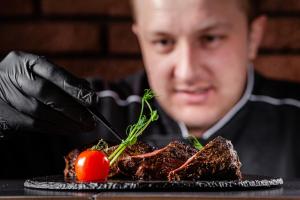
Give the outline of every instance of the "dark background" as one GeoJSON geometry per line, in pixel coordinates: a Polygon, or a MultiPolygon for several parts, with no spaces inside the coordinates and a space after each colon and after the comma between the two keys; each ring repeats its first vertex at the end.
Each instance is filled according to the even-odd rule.
{"type": "MultiPolygon", "coordinates": [[[[110,80],[119,78],[142,68],[142,63],[138,45],[134,35],[131,32],[131,22],[132,22],[128,0],[1,0],[0,5],[0,59],[4,57],[10,50],[22,50],[45,56],[77,75],[83,77],[100,75],[104,78],[110,80]]],[[[268,14],[270,17],[269,25],[267,31],[259,57],[255,62],[256,69],[267,76],[278,79],[282,79],[300,82],[300,0],[261,0],[258,9],[268,14]]]]}

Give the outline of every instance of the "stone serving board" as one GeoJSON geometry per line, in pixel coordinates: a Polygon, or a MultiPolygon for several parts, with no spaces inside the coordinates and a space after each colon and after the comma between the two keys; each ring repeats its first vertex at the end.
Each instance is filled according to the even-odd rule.
{"type": "Polygon", "coordinates": [[[102,182],[79,182],[72,180],[64,180],[64,177],[61,175],[52,176],[40,177],[29,179],[24,182],[24,187],[38,189],[54,190],[87,191],[91,191],[95,190],[100,191],[169,191],[167,192],[174,191],[213,191],[236,190],[247,190],[264,189],[277,187],[281,187],[283,184],[283,179],[279,178],[262,176],[248,175],[243,175],[243,180],[239,181],[179,181],[175,182],[163,181],[143,181],[121,180],[109,180],[102,182]]]}

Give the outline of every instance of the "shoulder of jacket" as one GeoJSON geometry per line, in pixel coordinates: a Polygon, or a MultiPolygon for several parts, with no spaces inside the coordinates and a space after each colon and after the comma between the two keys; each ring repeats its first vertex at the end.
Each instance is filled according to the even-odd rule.
{"type": "Polygon", "coordinates": [[[275,80],[269,79],[257,73],[255,73],[255,81],[253,90],[250,99],[252,101],[269,103],[275,105],[291,105],[300,108],[300,85],[299,83],[281,80],[275,80]]]}

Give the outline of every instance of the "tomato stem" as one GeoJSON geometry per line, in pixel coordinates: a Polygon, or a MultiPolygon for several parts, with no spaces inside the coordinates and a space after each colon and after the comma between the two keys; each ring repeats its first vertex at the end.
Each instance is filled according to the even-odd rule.
{"type": "Polygon", "coordinates": [[[90,149],[92,150],[96,150],[100,151],[104,150],[108,148],[108,144],[102,139],[100,139],[97,144],[91,147],[90,149]]]}

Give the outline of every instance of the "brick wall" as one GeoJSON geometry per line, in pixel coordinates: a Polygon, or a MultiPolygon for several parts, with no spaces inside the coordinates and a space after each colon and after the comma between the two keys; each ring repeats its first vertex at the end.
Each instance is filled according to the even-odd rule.
{"type": "MultiPolygon", "coordinates": [[[[141,68],[142,64],[138,45],[136,40],[130,29],[131,23],[130,8],[127,0],[2,0],[0,4],[0,58],[2,58],[11,50],[20,50],[27,51],[46,56],[50,59],[77,75],[82,77],[91,76],[95,76],[99,74],[107,79],[115,79],[131,73],[141,68]]],[[[255,63],[257,70],[266,75],[273,78],[290,80],[300,82],[300,0],[261,0],[258,8],[267,13],[270,17],[269,25],[267,31],[259,57],[255,63]]]]}

